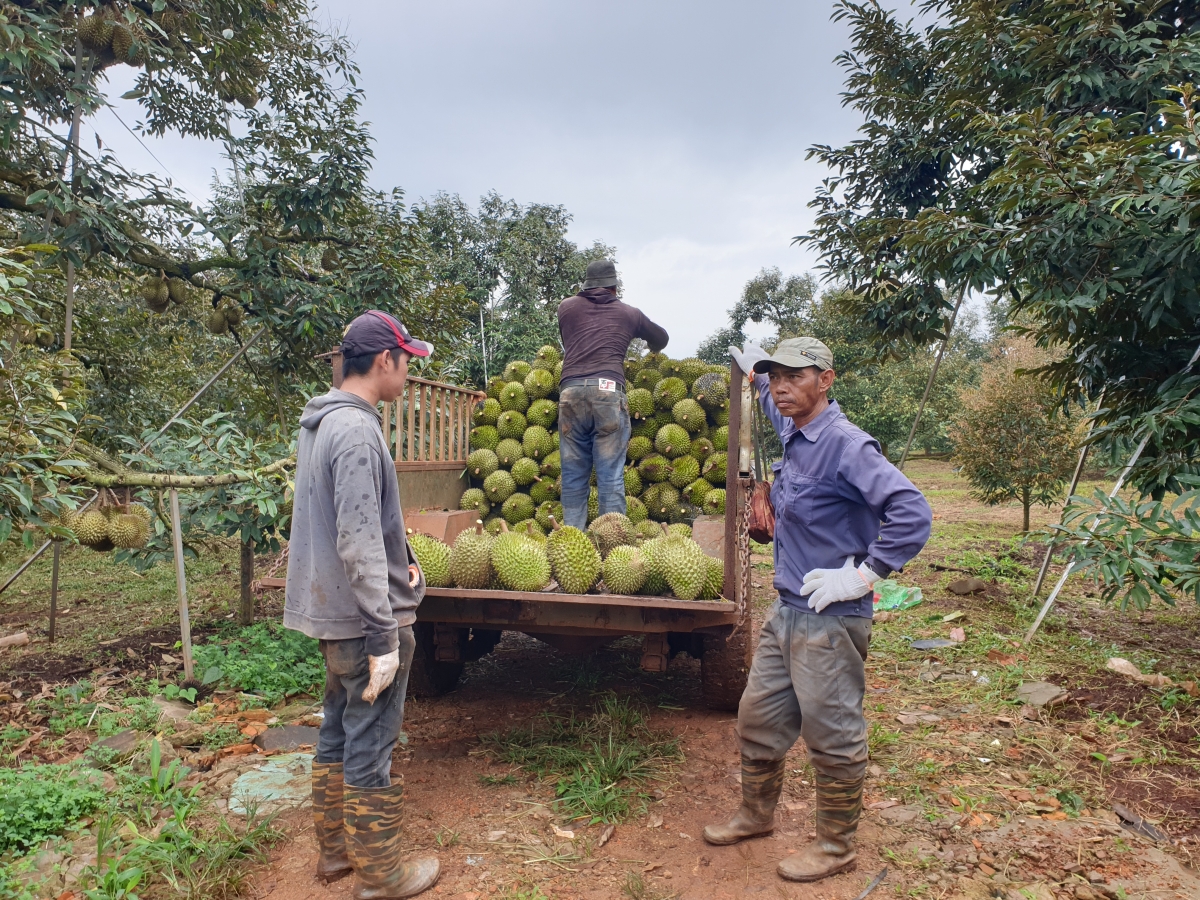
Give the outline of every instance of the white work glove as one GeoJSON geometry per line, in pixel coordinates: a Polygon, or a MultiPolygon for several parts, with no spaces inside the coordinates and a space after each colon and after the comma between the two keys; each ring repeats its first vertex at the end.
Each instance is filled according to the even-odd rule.
{"type": "Polygon", "coordinates": [[[362,695],[362,700],[372,705],[378,697],[393,681],[399,669],[399,649],[382,656],[368,656],[369,672],[369,683],[362,695]]]}
{"type": "Polygon", "coordinates": [[[814,569],[805,575],[800,593],[803,596],[809,596],[808,607],[819,613],[831,603],[858,599],[871,589],[879,577],[865,562],[856,568],[853,556],[848,556],[843,567],[839,569],[814,569]]]}
{"type": "Polygon", "coordinates": [[[756,362],[769,358],[769,354],[760,346],[752,342],[746,342],[744,350],[730,345],[728,349],[731,356],[737,363],[743,374],[750,376],[754,374],[753,367],[756,362]]]}

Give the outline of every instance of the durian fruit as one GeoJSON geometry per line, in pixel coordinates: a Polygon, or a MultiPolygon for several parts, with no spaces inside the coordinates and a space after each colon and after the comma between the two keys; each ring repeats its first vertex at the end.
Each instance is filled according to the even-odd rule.
{"type": "Polygon", "coordinates": [[[241,326],[244,319],[244,310],[242,306],[236,302],[229,300],[224,306],[224,311],[226,320],[230,328],[235,329],[241,326]]]}
{"type": "Polygon", "coordinates": [[[134,65],[144,62],[135,51],[135,36],[133,31],[122,22],[118,22],[113,24],[110,46],[113,54],[118,62],[134,65]]]}
{"type": "Polygon", "coordinates": [[[486,589],[490,584],[494,574],[491,562],[491,549],[494,538],[483,530],[483,522],[477,522],[475,530],[465,530],[457,536],[449,557],[449,572],[454,584],[459,587],[470,589],[486,589]]]}
{"type": "Polygon", "coordinates": [[[688,538],[692,538],[692,527],[685,523],[677,523],[668,526],[667,531],[668,535],[676,535],[688,538]]]}
{"type": "Polygon", "coordinates": [[[677,512],[677,508],[679,504],[679,492],[671,485],[665,482],[653,485],[643,495],[643,501],[647,506],[649,517],[659,522],[665,522],[670,521],[673,514],[677,512]]]}
{"type": "Polygon", "coordinates": [[[684,428],[691,434],[697,433],[705,423],[706,416],[703,408],[694,399],[686,398],[676,403],[672,408],[672,416],[676,424],[684,428]]]}
{"type": "Polygon", "coordinates": [[[676,424],[672,423],[661,427],[655,438],[655,449],[664,456],[671,460],[689,453],[691,446],[691,438],[686,429],[676,424]]]}
{"type": "Polygon", "coordinates": [[[666,521],[674,524],[687,523],[694,519],[697,511],[692,507],[681,501],[678,501],[668,508],[666,521]]]}
{"type": "Polygon", "coordinates": [[[511,438],[517,440],[521,440],[527,427],[527,420],[521,412],[514,410],[509,410],[501,413],[497,423],[497,430],[500,438],[511,438]]]}
{"type": "Polygon", "coordinates": [[[132,503],[128,505],[128,512],[140,518],[149,526],[153,521],[153,512],[146,506],[140,503],[132,503]]]}
{"type": "Polygon", "coordinates": [[[501,376],[494,376],[488,380],[486,391],[488,398],[496,399],[499,403],[500,395],[507,383],[505,379],[501,376]]]}
{"type": "Polygon", "coordinates": [[[516,492],[509,496],[503,503],[501,513],[504,519],[512,525],[534,517],[535,507],[530,496],[524,493],[516,492]]]}
{"type": "Polygon", "coordinates": [[[78,510],[65,508],[58,518],[60,524],[73,532],[77,532],[79,523],[82,515],[78,510]]]}
{"type": "Polygon", "coordinates": [[[654,452],[653,442],[649,437],[641,436],[633,436],[630,441],[627,448],[627,456],[632,462],[637,463],[645,457],[654,452]]]}
{"type": "Polygon", "coordinates": [[[588,525],[588,533],[595,544],[603,559],[614,547],[630,543],[633,538],[633,524],[625,515],[618,512],[613,512],[599,516],[588,525]]]}
{"type": "Polygon", "coordinates": [[[669,476],[669,461],[664,457],[656,453],[652,453],[642,458],[638,465],[637,470],[642,480],[647,483],[654,484],[666,481],[669,476]]]}
{"type": "Polygon", "coordinates": [[[460,499],[460,509],[465,510],[474,510],[482,517],[486,517],[490,511],[491,505],[482,489],[478,488],[470,488],[465,491],[460,499]]]}
{"type": "Polygon", "coordinates": [[[715,486],[723,487],[726,483],[727,454],[723,452],[714,452],[705,462],[702,468],[702,476],[715,486]]]}
{"type": "Polygon", "coordinates": [[[643,420],[654,415],[655,409],[654,399],[650,391],[643,388],[634,388],[628,392],[627,398],[630,415],[633,420],[643,420]]]}
{"type": "Polygon", "coordinates": [[[235,90],[235,98],[239,104],[248,109],[253,108],[258,102],[260,98],[259,92],[253,85],[247,84],[239,84],[235,90]]]}
{"type": "Polygon", "coordinates": [[[502,411],[499,402],[492,398],[486,398],[476,403],[472,415],[472,424],[476,426],[483,425],[495,426],[502,411]]]}
{"type": "Polygon", "coordinates": [[[141,295],[146,307],[158,313],[164,312],[168,307],[171,299],[169,281],[165,278],[152,276],[145,279],[141,287],[141,295]]]}
{"type": "Polygon", "coordinates": [[[517,486],[524,487],[530,485],[539,477],[539,463],[534,459],[526,457],[515,460],[511,467],[510,472],[517,486]]]}
{"type": "Polygon", "coordinates": [[[205,327],[212,335],[220,335],[228,333],[229,329],[229,324],[225,315],[225,311],[223,307],[217,307],[210,311],[205,320],[205,327]]]}
{"type": "Polygon", "coordinates": [[[489,501],[495,505],[503,504],[507,500],[516,492],[516,483],[509,472],[502,470],[498,470],[487,477],[483,483],[483,489],[489,501]]]}
{"type": "Polygon", "coordinates": [[[589,492],[587,504],[587,524],[591,524],[599,515],[598,488],[592,487],[589,492]]]}
{"type": "Polygon", "coordinates": [[[705,497],[713,489],[711,484],[706,480],[702,478],[698,478],[683,489],[683,495],[689,503],[698,506],[703,505],[705,497]]]}
{"type": "Polygon", "coordinates": [[[470,433],[470,447],[473,449],[486,449],[495,450],[500,440],[497,428],[493,426],[475,426],[470,433]]]}
{"type": "Polygon", "coordinates": [[[553,521],[561,521],[563,514],[562,503],[555,501],[547,501],[540,504],[535,514],[535,520],[544,531],[549,532],[553,526],[553,521]]]}
{"type": "Polygon", "coordinates": [[[522,444],[518,439],[505,438],[497,444],[495,451],[499,464],[503,468],[510,469],[517,461],[525,456],[522,444]]]}
{"type": "Polygon", "coordinates": [[[515,382],[522,383],[532,369],[530,364],[522,360],[514,360],[507,365],[503,373],[503,377],[506,382],[515,382]]]}
{"type": "Polygon", "coordinates": [[[669,482],[677,488],[683,489],[700,477],[701,464],[693,457],[689,455],[682,455],[672,461],[670,465],[669,482]]]}
{"type": "Polygon", "coordinates": [[[718,427],[723,426],[728,426],[729,422],[729,412],[728,408],[723,408],[713,415],[714,422],[718,427]]]}
{"type": "Polygon", "coordinates": [[[627,357],[624,362],[624,369],[627,381],[632,382],[635,377],[643,366],[643,360],[639,357],[627,357]]]}
{"type": "Polygon", "coordinates": [[[542,426],[535,425],[527,427],[522,437],[524,454],[532,459],[543,460],[554,451],[553,439],[548,431],[542,426]]]}
{"type": "Polygon", "coordinates": [[[722,425],[713,430],[711,437],[714,450],[723,452],[727,450],[728,444],[728,425],[722,425]]]}
{"type": "Polygon", "coordinates": [[[561,474],[561,458],[559,450],[555,450],[546,456],[541,465],[540,472],[543,477],[548,477],[554,479],[558,478],[561,474]]]}
{"type": "Polygon", "coordinates": [[[626,515],[629,519],[631,523],[635,525],[646,520],[648,516],[648,512],[646,506],[638,497],[626,495],[626,515]]]}
{"type": "Polygon", "coordinates": [[[561,363],[562,358],[558,349],[552,345],[543,345],[537,352],[536,357],[535,368],[540,364],[552,370],[555,365],[561,363]]]}
{"type": "Polygon", "coordinates": [[[706,556],[700,546],[688,538],[674,535],[665,538],[665,545],[658,556],[657,565],[668,585],[677,598],[684,600],[694,600],[699,596],[705,584],[708,570],[706,556]]]}
{"type": "Polygon", "coordinates": [[[689,387],[701,376],[707,371],[707,364],[695,357],[691,357],[679,361],[678,370],[678,375],[689,387]]]}
{"type": "Polygon", "coordinates": [[[331,271],[337,268],[339,264],[339,258],[336,250],[332,247],[326,247],[322,253],[321,260],[321,268],[326,271],[331,271]]]}
{"type": "Polygon", "coordinates": [[[484,523],[484,527],[487,532],[494,537],[499,535],[502,531],[502,529],[507,523],[500,515],[491,515],[484,523]]]}
{"type": "Polygon", "coordinates": [[[644,489],[642,480],[640,475],[635,467],[630,466],[624,469],[624,487],[626,495],[639,496],[644,489]]]}
{"type": "Polygon", "coordinates": [[[80,515],[73,529],[79,542],[85,546],[95,548],[109,540],[108,519],[100,510],[89,510],[80,515]]]}
{"type": "Polygon", "coordinates": [[[483,448],[470,452],[467,459],[467,470],[470,477],[479,480],[485,479],[499,468],[500,463],[497,454],[492,450],[483,448]]]}
{"type": "Polygon", "coordinates": [[[542,528],[538,524],[535,519],[531,518],[517,523],[513,528],[513,532],[542,543],[546,542],[546,535],[542,528]]]}
{"type": "Polygon", "coordinates": [[[121,513],[112,517],[108,522],[108,537],[116,548],[125,549],[139,549],[145,547],[149,540],[150,533],[148,525],[140,516],[129,513],[121,513]]]}
{"type": "Polygon", "coordinates": [[[724,584],[724,570],[723,563],[718,559],[706,556],[706,575],[705,582],[698,599],[703,600],[713,600],[720,599],[724,584]]]}
{"type": "Polygon", "coordinates": [[[613,548],[603,563],[603,578],[606,589],[613,594],[629,595],[636,594],[644,584],[646,577],[646,564],[640,548],[626,545],[613,548]]]}
{"type": "Polygon", "coordinates": [[[682,380],[676,377],[666,377],[656,385],[652,392],[657,409],[670,412],[675,404],[687,397],[687,386],[682,380]]]}
{"type": "Polygon", "coordinates": [[[177,305],[184,305],[190,298],[190,291],[189,284],[182,278],[172,277],[167,280],[169,299],[177,305]]]}
{"type": "Polygon", "coordinates": [[[692,396],[708,413],[715,413],[726,408],[728,404],[729,386],[727,378],[721,375],[713,374],[705,374],[698,377],[692,385],[692,396]]]}
{"type": "Polygon", "coordinates": [[[635,387],[647,390],[653,392],[663,377],[658,370],[651,367],[643,367],[637,374],[634,380],[635,387]]]}
{"type": "Polygon", "coordinates": [[[37,330],[35,337],[35,341],[39,347],[48,348],[53,346],[56,341],[55,333],[47,329],[42,328],[37,330]]]}
{"type": "Polygon", "coordinates": [[[500,395],[499,400],[502,410],[515,412],[523,414],[528,408],[530,404],[529,396],[521,383],[511,382],[506,384],[500,395]]]}
{"type": "Polygon", "coordinates": [[[657,537],[652,536],[643,542],[639,548],[645,562],[645,579],[639,593],[645,595],[659,596],[667,593],[669,587],[662,568],[661,558],[667,538],[661,531],[657,537]]]}
{"type": "Polygon", "coordinates": [[[450,568],[451,548],[442,542],[430,536],[408,529],[408,540],[421,570],[424,575],[426,585],[430,587],[447,587],[451,585],[450,568]]]}
{"type": "Polygon", "coordinates": [[[724,488],[715,488],[706,494],[703,500],[703,507],[705,514],[712,515],[724,515],[726,504],[726,492],[724,488]]]}
{"type": "Polygon", "coordinates": [[[529,487],[530,496],[534,503],[539,506],[544,503],[559,500],[560,491],[556,481],[549,478],[537,477],[529,487]]]}
{"type": "Polygon", "coordinates": [[[102,7],[93,14],[80,20],[77,30],[77,34],[83,46],[89,50],[99,51],[111,48],[113,33],[113,23],[107,14],[107,10],[102,7]]]}
{"type": "Polygon", "coordinates": [[[539,399],[532,402],[526,413],[527,422],[528,426],[539,426],[548,430],[552,428],[557,420],[558,412],[558,404],[548,399],[539,399]]]}
{"type": "Polygon", "coordinates": [[[540,591],[548,585],[551,577],[551,568],[544,545],[524,535],[507,531],[506,523],[501,525],[501,533],[496,539],[492,547],[491,560],[499,581],[505,589],[517,591],[540,591]]]}
{"type": "Polygon", "coordinates": [[[587,535],[578,529],[570,526],[562,526],[555,520],[547,540],[547,552],[554,576],[564,593],[585,594],[595,583],[601,569],[601,556],[587,535]]]}
{"type": "Polygon", "coordinates": [[[534,369],[524,378],[523,387],[526,394],[532,401],[546,398],[554,389],[554,377],[553,373],[544,369],[534,369]]]}
{"type": "Polygon", "coordinates": [[[714,450],[712,441],[704,437],[697,437],[692,443],[688,453],[698,461],[703,463],[714,450]]]}
{"type": "Polygon", "coordinates": [[[680,378],[683,370],[681,361],[667,358],[662,361],[658,366],[664,378],[680,378]]]}
{"type": "Polygon", "coordinates": [[[635,525],[635,535],[638,540],[643,541],[655,539],[664,536],[664,532],[661,524],[651,520],[643,520],[635,525]]]}

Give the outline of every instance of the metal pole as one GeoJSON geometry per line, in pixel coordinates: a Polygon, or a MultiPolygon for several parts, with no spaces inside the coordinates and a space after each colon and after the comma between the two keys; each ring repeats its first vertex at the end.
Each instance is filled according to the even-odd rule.
{"type": "Polygon", "coordinates": [[[61,541],[55,540],[53,548],[52,576],[48,636],[49,643],[55,642],[56,632],[57,602],[58,596],[60,563],[61,541]]]}
{"type": "Polygon", "coordinates": [[[192,647],[186,585],[178,490],[172,487],[169,492],[177,586],[179,602],[181,637],[185,680],[193,680],[193,670],[192,647]]]}
{"type": "Polygon", "coordinates": [[[484,325],[483,307],[481,303],[479,310],[481,339],[481,349],[483,358],[484,378],[485,387],[488,380],[488,371],[487,356],[485,332],[484,325]]]}
{"type": "Polygon", "coordinates": [[[897,465],[898,469],[902,470],[905,464],[932,387],[934,383],[945,351],[951,337],[958,313],[967,291],[967,285],[964,283],[953,311],[945,337],[940,347],[929,377],[915,418],[912,425],[901,457],[897,465]]]}

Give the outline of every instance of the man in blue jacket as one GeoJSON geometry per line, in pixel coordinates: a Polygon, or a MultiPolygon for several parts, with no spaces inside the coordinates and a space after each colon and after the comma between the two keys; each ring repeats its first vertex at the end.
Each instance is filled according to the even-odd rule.
{"type": "Polygon", "coordinates": [[[850,422],[828,394],[835,377],[833,353],[819,340],[808,337],[783,340],[772,357],[756,346],[729,350],[744,372],[752,372],[762,407],[784,445],[784,459],[775,465],[771,496],[776,516],[774,549],[776,601],[765,620],[737,717],[742,759],[742,805],[729,823],[706,827],[703,838],[711,844],[730,844],[773,831],[775,808],[784,783],[784,757],[799,736],[804,738],[815,773],[817,839],[779,863],[779,875],[791,881],[812,882],[851,868],[857,855],[852,844],[860,815],[868,746],[863,700],[875,581],[900,568],[922,549],[931,531],[932,513],[922,493],[882,455],[878,442],[850,422]]]}

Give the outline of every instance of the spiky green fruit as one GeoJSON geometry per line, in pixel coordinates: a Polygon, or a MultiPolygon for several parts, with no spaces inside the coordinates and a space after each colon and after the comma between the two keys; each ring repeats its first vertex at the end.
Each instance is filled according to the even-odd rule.
{"type": "Polygon", "coordinates": [[[507,384],[506,378],[499,376],[494,376],[488,380],[486,390],[487,396],[492,399],[499,401],[501,393],[507,384]]]}
{"type": "Polygon", "coordinates": [[[683,455],[671,461],[669,479],[672,485],[678,488],[683,489],[700,477],[700,463],[693,457],[689,455],[683,455]]]}
{"type": "Polygon", "coordinates": [[[73,529],[79,542],[85,546],[94,547],[108,540],[108,518],[101,512],[97,510],[88,510],[81,515],[73,529]]]}
{"type": "Polygon", "coordinates": [[[500,395],[499,401],[503,410],[519,412],[523,414],[530,404],[530,399],[523,385],[517,382],[511,382],[506,384],[500,395]]]}
{"type": "Polygon", "coordinates": [[[506,438],[498,443],[495,451],[500,467],[510,469],[520,459],[525,455],[520,441],[512,438],[506,438]]]}
{"type": "Polygon", "coordinates": [[[496,451],[487,449],[479,449],[471,452],[467,459],[467,470],[470,477],[479,480],[485,479],[499,468],[500,464],[496,451]]]}
{"type": "Polygon", "coordinates": [[[638,540],[645,541],[663,537],[665,533],[662,524],[648,519],[640,522],[635,526],[635,535],[638,540]]]}
{"type": "Polygon", "coordinates": [[[495,425],[502,411],[499,401],[490,397],[479,401],[475,405],[472,415],[472,425],[495,425]]]}
{"type": "Polygon", "coordinates": [[[140,503],[131,503],[128,507],[129,513],[140,518],[149,526],[153,521],[153,512],[146,506],[140,503]]]}
{"type": "Polygon", "coordinates": [[[704,587],[708,571],[705,554],[700,546],[690,539],[677,535],[671,535],[665,539],[665,545],[659,553],[657,564],[671,590],[680,600],[693,600],[698,597],[704,587]]]}
{"type": "Polygon", "coordinates": [[[510,471],[516,484],[522,487],[530,485],[539,477],[539,463],[535,460],[527,457],[523,457],[515,461],[512,465],[510,471]]]}
{"type": "Polygon", "coordinates": [[[558,404],[548,399],[539,399],[532,402],[526,414],[528,426],[540,426],[548,430],[552,428],[557,420],[558,412],[558,404]]]}
{"type": "Polygon", "coordinates": [[[544,369],[533,369],[524,379],[523,385],[526,395],[532,400],[544,399],[554,390],[555,382],[553,373],[544,369]]]}
{"type": "Polygon", "coordinates": [[[644,358],[644,362],[646,366],[650,366],[661,371],[663,366],[670,360],[665,353],[657,352],[648,353],[644,358]]]}
{"type": "Polygon", "coordinates": [[[428,587],[447,587],[451,585],[450,566],[451,548],[439,540],[422,533],[414,532],[409,529],[408,540],[428,587]]]}
{"type": "Polygon", "coordinates": [[[642,420],[631,420],[631,437],[645,437],[652,441],[661,425],[658,419],[653,417],[642,420]]]}
{"type": "Polygon", "coordinates": [[[646,506],[637,496],[627,495],[626,500],[627,509],[626,514],[630,521],[635,525],[646,520],[648,513],[646,506]]]}
{"type": "Polygon", "coordinates": [[[636,594],[645,582],[646,574],[646,564],[640,549],[634,546],[618,546],[612,550],[604,561],[603,568],[603,578],[606,589],[613,594],[629,595],[636,594]]]}
{"type": "Polygon", "coordinates": [[[470,488],[465,491],[460,499],[460,509],[476,511],[480,517],[486,517],[489,513],[491,509],[491,505],[484,491],[479,488],[470,488]]]}
{"type": "Polygon", "coordinates": [[[706,578],[698,599],[705,600],[713,600],[720,599],[724,586],[724,566],[720,560],[706,556],[706,578]]]}
{"type": "Polygon", "coordinates": [[[228,333],[229,329],[229,324],[226,318],[224,308],[219,307],[210,311],[205,319],[205,327],[212,335],[220,335],[228,333]]]}
{"type": "Polygon", "coordinates": [[[499,514],[494,514],[484,521],[484,527],[488,534],[494,537],[502,533],[502,529],[507,523],[499,514]]]}
{"type": "Polygon", "coordinates": [[[651,391],[643,388],[634,388],[628,392],[627,398],[630,416],[635,420],[643,420],[654,415],[655,411],[655,404],[651,391]]]}
{"type": "Polygon", "coordinates": [[[715,486],[724,486],[726,481],[727,454],[723,452],[714,452],[705,461],[702,468],[702,476],[715,486]]]}
{"type": "Polygon", "coordinates": [[[728,446],[728,426],[724,425],[714,429],[711,435],[711,439],[714,451],[726,451],[728,446]]]}
{"type": "Polygon", "coordinates": [[[657,369],[650,367],[643,367],[637,374],[634,381],[635,387],[647,390],[652,392],[662,379],[662,375],[657,369]]]}
{"type": "Polygon", "coordinates": [[[699,462],[702,463],[711,455],[714,450],[712,441],[704,437],[697,437],[692,443],[688,453],[699,462]]]}
{"type": "Polygon", "coordinates": [[[542,528],[548,532],[552,527],[551,518],[561,523],[563,515],[563,510],[561,502],[551,501],[546,501],[539,505],[535,515],[535,519],[542,528]]]}
{"type": "Polygon", "coordinates": [[[636,496],[640,495],[644,489],[642,480],[636,468],[631,466],[624,469],[624,489],[626,494],[636,496]]]}
{"type": "Polygon", "coordinates": [[[557,479],[561,474],[561,459],[560,452],[556,449],[545,457],[542,462],[540,471],[542,476],[557,479]]]}
{"type": "Polygon", "coordinates": [[[691,445],[691,438],[685,428],[673,423],[664,426],[660,429],[655,438],[655,449],[661,454],[671,460],[689,453],[691,445]]]}
{"type": "Polygon", "coordinates": [[[670,412],[675,404],[687,397],[687,385],[680,379],[676,377],[667,377],[658,383],[652,392],[657,409],[670,412]]]}
{"type": "Polygon", "coordinates": [[[589,492],[587,504],[587,524],[589,524],[599,516],[599,512],[598,491],[596,487],[592,487],[589,492]]]}
{"type": "Polygon", "coordinates": [[[682,372],[682,361],[667,358],[663,360],[658,367],[664,378],[672,377],[677,378],[681,376],[682,372]]]}
{"type": "Polygon", "coordinates": [[[523,435],[523,447],[525,455],[536,460],[543,460],[554,451],[553,439],[550,434],[543,426],[528,426],[523,435]]]}
{"type": "Polygon", "coordinates": [[[516,483],[509,472],[499,469],[484,480],[483,489],[489,501],[493,504],[502,504],[516,492],[516,483]]]}
{"type": "Polygon", "coordinates": [[[532,368],[530,364],[523,360],[513,360],[504,369],[503,376],[507,382],[523,382],[525,377],[528,375],[532,368]]]}
{"type": "Polygon", "coordinates": [[[654,484],[666,481],[669,476],[669,461],[664,457],[658,454],[651,454],[646,456],[639,462],[637,470],[642,480],[647,483],[654,484]]]}
{"type": "Polygon", "coordinates": [[[686,384],[690,386],[707,371],[707,364],[703,361],[694,357],[679,360],[678,375],[686,384]]]}
{"type": "Polygon", "coordinates": [[[688,538],[692,538],[692,530],[691,526],[685,523],[669,524],[667,530],[668,535],[675,535],[688,538]]]}
{"type": "Polygon", "coordinates": [[[633,538],[633,524],[626,515],[618,512],[613,512],[599,516],[588,525],[588,532],[600,553],[602,558],[607,556],[614,547],[630,543],[633,538]]]}
{"type": "Polygon", "coordinates": [[[491,549],[494,538],[480,527],[464,531],[457,536],[449,557],[449,573],[456,586],[469,589],[486,589],[490,584],[494,574],[491,562],[491,549]]]}
{"type": "Polygon", "coordinates": [[[561,353],[558,348],[552,345],[543,345],[537,352],[536,357],[537,361],[551,368],[560,363],[562,359],[561,353]]]}
{"type": "Polygon", "coordinates": [[[690,503],[697,506],[702,505],[707,494],[713,489],[711,484],[706,480],[702,478],[698,478],[684,488],[682,493],[684,498],[690,503]]]}
{"type": "Polygon", "coordinates": [[[180,305],[186,303],[190,295],[190,289],[187,282],[177,277],[173,277],[167,280],[168,294],[170,301],[180,305]]]}
{"type": "Polygon", "coordinates": [[[141,517],[128,513],[124,513],[114,516],[108,523],[108,535],[115,547],[123,549],[139,549],[147,545],[149,538],[149,529],[147,524],[141,517]]]}
{"type": "Polygon", "coordinates": [[[706,416],[704,409],[696,401],[686,397],[672,406],[672,416],[676,424],[682,427],[691,434],[697,433],[705,424],[706,416]]]}
{"type": "Polygon", "coordinates": [[[650,438],[643,436],[636,436],[631,438],[627,448],[627,456],[632,462],[636,463],[648,455],[653,452],[653,444],[650,438]]]}
{"type": "Polygon", "coordinates": [[[726,504],[726,492],[724,488],[715,488],[707,493],[703,500],[703,508],[706,515],[724,515],[726,504]]]}
{"type": "Polygon", "coordinates": [[[119,62],[126,63],[131,60],[131,53],[134,43],[134,36],[132,31],[122,23],[113,23],[110,46],[114,56],[119,62]]]}
{"type": "Polygon", "coordinates": [[[721,375],[713,374],[703,374],[693,382],[691,390],[692,397],[709,413],[714,413],[728,407],[729,386],[727,378],[721,375]]]}
{"type": "Polygon", "coordinates": [[[470,433],[470,447],[473,449],[488,449],[495,450],[500,439],[497,430],[494,426],[486,425],[473,427],[470,433]]]}
{"type": "Polygon", "coordinates": [[[544,544],[546,538],[545,532],[533,517],[517,523],[513,528],[514,533],[516,533],[544,544]]]}
{"type": "Polygon", "coordinates": [[[559,526],[551,531],[547,540],[547,551],[554,576],[565,593],[579,594],[586,593],[595,583],[601,568],[601,556],[587,535],[578,529],[570,526],[559,526]]]}
{"type": "Polygon", "coordinates": [[[664,522],[669,520],[672,510],[679,502],[679,492],[669,483],[652,484],[643,495],[642,499],[647,508],[649,517],[655,521],[664,522]]]}
{"type": "Polygon", "coordinates": [[[671,523],[690,523],[695,517],[697,513],[697,509],[680,500],[668,510],[668,517],[667,521],[671,523]]]}
{"type": "Polygon", "coordinates": [[[501,515],[512,525],[534,517],[535,506],[531,498],[528,494],[516,492],[510,495],[502,504],[501,515]]]}
{"type": "Polygon", "coordinates": [[[646,595],[661,595],[666,593],[669,587],[666,581],[661,558],[665,550],[666,537],[660,528],[656,534],[650,534],[647,528],[647,537],[639,547],[645,563],[645,579],[639,593],[646,595]]]}
{"type": "Polygon", "coordinates": [[[535,504],[540,505],[549,501],[554,501],[558,499],[560,495],[560,491],[556,480],[547,477],[543,478],[539,477],[530,486],[529,493],[535,504]]]}
{"type": "Polygon", "coordinates": [[[107,17],[105,8],[101,8],[96,13],[81,20],[77,28],[77,34],[84,47],[89,50],[100,51],[109,49],[111,45],[113,32],[113,21],[107,17]]]}
{"type": "Polygon", "coordinates": [[[728,426],[729,422],[729,411],[727,407],[712,414],[713,423],[717,426],[728,426]]]}
{"type": "Polygon", "coordinates": [[[544,545],[524,535],[511,532],[502,532],[493,544],[491,558],[498,580],[507,590],[522,591],[540,591],[550,582],[551,568],[544,545]]]}
{"type": "Polygon", "coordinates": [[[624,371],[628,382],[632,383],[636,375],[643,366],[643,360],[639,357],[627,357],[624,362],[624,371]]]}
{"type": "Polygon", "coordinates": [[[497,423],[497,430],[501,439],[508,438],[520,441],[523,437],[525,431],[528,426],[525,416],[521,412],[514,410],[508,410],[501,413],[497,423]]]}

